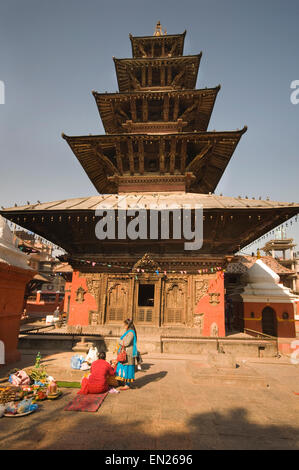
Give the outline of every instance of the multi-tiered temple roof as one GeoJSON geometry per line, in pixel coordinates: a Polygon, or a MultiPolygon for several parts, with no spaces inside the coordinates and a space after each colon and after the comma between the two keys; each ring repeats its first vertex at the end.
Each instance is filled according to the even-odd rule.
{"type": "Polygon", "coordinates": [[[184,191],[200,193],[214,192],[223,174],[246,127],[241,130],[229,132],[208,132],[207,129],[220,86],[209,89],[195,89],[201,55],[183,56],[183,49],[185,34],[167,36],[157,24],[155,35],[141,38],[130,36],[133,53],[133,59],[114,59],[119,88],[119,93],[93,93],[107,135],[70,137],[63,135],[99,193],[112,193],[138,191],[184,191]]]}
{"type": "MultiPolygon", "coordinates": [[[[148,250],[148,241],[98,241],[94,235],[95,209],[102,199],[125,198],[144,202],[149,209],[152,198],[155,204],[162,196],[183,205],[186,199],[194,208],[197,203],[202,204],[204,212],[204,243],[199,255],[234,253],[265,233],[298,213],[299,204],[222,197],[213,194],[240,140],[246,129],[220,132],[207,130],[220,85],[214,88],[195,89],[202,54],[183,56],[185,34],[167,35],[159,23],[153,36],[134,37],[130,35],[133,58],[114,59],[120,93],[93,93],[105,129],[106,135],[63,136],[100,195],[89,198],[83,198],[9,208],[0,212],[5,217],[39,234],[64,248],[70,253],[86,258],[93,256],[118,256],[123,253],[130,258],[136,253],[143,253],[148,250]]],[[[151,241],[153,251],[163,254],[182,253],[182,240],[172,241],[151,241]]]]}

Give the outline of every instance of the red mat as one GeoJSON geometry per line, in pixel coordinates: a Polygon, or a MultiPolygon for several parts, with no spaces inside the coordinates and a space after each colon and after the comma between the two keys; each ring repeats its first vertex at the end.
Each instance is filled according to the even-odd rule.
{"type": "Polygon", "coordinates": [[[66,406],[64,409],[66,411],[75,411],[92,412],[96,412],[99,408],[108,394],[108,392],[101,394],[89,394],[85,395],[81,394],[77,394],[66,406]]]}

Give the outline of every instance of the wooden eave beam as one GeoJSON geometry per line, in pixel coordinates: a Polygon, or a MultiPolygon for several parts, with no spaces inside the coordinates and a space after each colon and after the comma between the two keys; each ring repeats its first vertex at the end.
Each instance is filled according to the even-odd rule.
{"type": "Polygon", "coordinates": [[[172,55],[173,57],[173,54],[177,46],[179,41],[174,41],[174,42],[169,53],[171,57],[172,55]]]}
{"type": "Polygon", "coordinates": [[[183,175],[185,172],[186,165],[187,153],[187,142],[184,138],[181,142],[181,165],[180,170],[183,175]]]}
{"type": "Polygon", "coordinates": [[[194,171],[194,170],[198,165],[199,162],[203,162],[211,149],[213,148],[213,144],[212,143],[208,143],[203,149],[189,164],[186,169],[186,171],[194,171]]]}
{"type": "Polygon", "coordinates": [[[122,159],[123,157],[121,153],[121,146],[119,141],[117,141],[116,144],[116,157],[119,170],[120,175],[124,174],[123,173],[123,164],[122,159]]]}
{"type": "Polygon", "coordinates": [[[115,174],[119,175],[120,173],[119,171],[106,155],[104,154],[100,145],[95,143],[96,144],[90,144],[90,146],[96,156],[101,159],[101,160],[105,165],[105,166],[109,168],[112,173],[115,174]]]}
{"type": "Polygon", "coordinates": [[[145,57],[147,57],[147,54],[145,50],[141,41],[139,43],[138,41],[138,46],[142,56],[145,57]]]}
{"type": "Polygon", "coordinates": [[[185,119],[187,115],[191,113],[194,109],[198,107],[198,103],[196,102],[194,103],[185,110],[179,117],[181,119],[185,119]]]}

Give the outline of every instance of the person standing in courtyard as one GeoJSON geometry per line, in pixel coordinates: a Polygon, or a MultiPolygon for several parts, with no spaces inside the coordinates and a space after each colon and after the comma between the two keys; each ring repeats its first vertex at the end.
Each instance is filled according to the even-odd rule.
{"type": "Polygon", "coordinates": [[[116,369],[116,379],[121,382],[125,384],[120,390],[127,390],[131,388],[130,384],[134,383],[135,377],[135,362],[137,358],[138,353],[137,348],[137,335],[133,320],[128,319],[124,321],[124,325],[126,330],[124,334],[120,338],[118,343],[120,347],[118,351],[119,352],[124,349],[126,353],[126,358],[125,362],[118,362],[116,369]]]}

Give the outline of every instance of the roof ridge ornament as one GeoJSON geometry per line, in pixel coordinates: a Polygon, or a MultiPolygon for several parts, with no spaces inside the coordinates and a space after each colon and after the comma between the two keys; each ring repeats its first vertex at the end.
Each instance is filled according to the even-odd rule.
{"type": "Polygon", "coordinates": [[[162,28],[160,21],[158,21],[156,25],[155,31],[153,35],[156,36],[168,35],[167,34],[166,28],[163,33],[162,28]]]}

